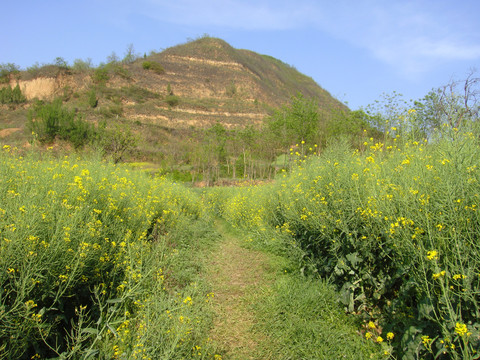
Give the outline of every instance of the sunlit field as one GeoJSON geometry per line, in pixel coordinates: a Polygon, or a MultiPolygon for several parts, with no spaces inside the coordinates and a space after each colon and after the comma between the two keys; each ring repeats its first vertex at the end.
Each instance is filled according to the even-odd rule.
{"type": "Polygon", "coordinates": [[[384,143],[365,138],[362,152],[340,142],[330,147],[319,156],[298,159],[298,166],[272,185],[212,191],[209,195],[210,206],[235,226],[251,230],[259,246],[279,249],[283,246],[290,255],[297,258],[306,273],[316,274],[336,285],[345,311],[363,317],[362,336],[379,345],[387,358],[475,358],[479,347],[480,245],[479,241],[480,217],[478,211],[480,192],[479,148],[478,135],[443,126],[442,135],[429,141],[407,141],[398,136],[384,143]]]}
{"type": "Polygon", "coordinates": [[[212,296],[196,277],[197,268],[192,268],[192,253],[197,250],[202,239],[214,237],[199,197],[187,189],[160,178],[154,179],[142,173],[94,159],[86,161],[73,157],[58,158],[30,155],[24,158],[5,145],[0,154],[0,333],[0,359],[34,359],[58,357],[62,359],[97,358],[111,359],[214,358],[215,354],[209,352],[208,328],[211,320],[209,311],[205,308],[212,296]]]}

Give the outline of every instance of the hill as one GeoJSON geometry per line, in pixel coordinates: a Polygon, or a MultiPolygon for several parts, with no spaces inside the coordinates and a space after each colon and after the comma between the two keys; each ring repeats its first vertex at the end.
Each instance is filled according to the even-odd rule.
{"type": "MultiPolygon", "coordinates": [[[[99,105],[109,105],[109,101],[119,97],[127,119],[159,124],[174,128],[185,126],[204,126],[218,121],[228,128],[250,124],[258,124],[272,109],[288,102],[289,98],[299,92],[316,99],[322,109],[333,106],[343,106],[310,78],[300,73],[294,68],[271,56],[261,55],[251,51],[235,49],[221,39],[206,37],[169,48],[161,52],[140,58],[129,64],[123,64],[115,69],[104,84],[108,90],[101,96],[99,105]],[[159,63],[164,70],[159,72],[146,70],[141,66],[147,62],[159,63]],[[178,104],[174,107],[164,103],[169,91],[178,97],[178,104]]],[[[36,98],[49,99],[59,95],[66,96],[69,92],[77,98],[94,84],[91,71],[81,72],[48,65],[35,71],[25,71],[10,80],[11,87],[19,84],[22,91],[29,100],[36,98]]],[[[76,99],[67,99],[72,102],[76,99]]]]}
{"type": "Polygon", "coordinates": [[[25,71],[12,71],[2,77],[5,86],[9,84],[12,88],[18,85],[28,102],[19,106],[3,105],[0,112],[1,135],[4,142],[25,143],[29,136],[25,130],[28,110],[36,100],[48,101],[60,97],[66,107],[73,109],[91,123],[97,123],[106,120],[110,127],[117,123],[128,124],[140,140],[137,152],[130,154],[130,159],[179,165],[192,163],[191,158],[185,160],[186,153],[197,152],[187,142],[201,142],[204,137],[201,131],[217,124],[228,131],[235,131],[251,127],[259,128],[272,113],[281,106],[288,103],[294,95],[300,93],[317,102],[321,122],[325,123],[334,109],[348,110],[345,105],[336,100],[309,77],[300,73],[294,68],[273,57],[246,50],[235,49],[223,40],[209,37],[202,38],[169,48],[159,53],[152,52],[149,56],[131,56],[122,60],[109,58],[110,62],[93,69],[88,63],[76,62],[70,67],[59,57],[54,65],[34,66],[25,71]]]}

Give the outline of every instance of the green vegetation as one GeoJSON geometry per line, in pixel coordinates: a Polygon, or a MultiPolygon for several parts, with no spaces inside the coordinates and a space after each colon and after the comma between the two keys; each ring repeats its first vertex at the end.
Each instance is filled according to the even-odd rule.
{"type": "Polygon", "coordinates": [[[97,84],[102,84],[106,83],[109,79],[108,69],[104,66],[103,67],[99,66],[94,72],[92,76],[93,81],[97,84]]]}
{"type": "Polygon", "coordinates": [[[19,66],[13,63],[8,63],[6,64],[0,64],[0,84],[3,83],[9,83],[11,75],[17,75],[21,72],[19,66]]]}
{"type": "Polygon", "coordinates": [[[26,100],[22,93],[18,84],[12,89],[10,85],[6,87],[0,88],[0,104],[17,104],[24,103],[26,100]]]}
{"type": "MultiPolygon", "coordinates": [[[[260,123],[233,127],[214,120],[234,109],[239,117],[263,105],[252,99],[246,107],[240,82],[220,83],[220,99],[183,97],[184,83],[172,83],[183,91],[181,101],[167,81],[156,87],[145,86],[150,77],[144,76],[133,85],[132,76],[155,68],[153,60],[138,61],[131,45],[122,62],[112,53],[107,64],[91,71],[94,84],[78,91],[65,84],[62,98],[12,107],[2,118],[6,133],[18,131],[19,117],[28,118],[27,130],[33,137],[31,150],[4,145],[0,155],[0,341],[0,358],[117,358],[172,359],[199,358],[219,360],[224,356],[282,359],[320,358],[449,359],[477,359],[480,346],[480,283],[479,210],[480,152],[477,90],[480,80],[472,76],[433,91],[410,106],[395,92],[363,110],[351,111],[341,106],[326,106],[315,93],[299,92],[260,123]],[[254,317],[235,329],[256,340],[236,355],[210,338],[223,300],[223,316],[254,317]],[[213,282],[204,264],[214,254],[215,264],[236,265],[246,290],[228,290],[236,284],[213,282]],[[230,180],[244,186],[208,188],[201,193],[153,174],[164,174],[176,181],[201,181],[208,186],[230,180]],[[207,126],[170,128],[163,121],[175,122],[184,112],[207,126]],[[78,154],[64,157],[51,148],[36,151],[57,141],[72,144],[78,154]],[[229,312],[223,292],[229,292],[240,312],[229,312]],[[224,220],[240,232],[234,236],[219,225],[224,220]],[[252,269],[240,270],[250,255],[252,269]],[[139,167],[119,165],[132,158],[139,167]],[[273,180],[267,184],[254,185],[250,180],[273,180]],[[218,303],[211,289],[221,288],[218,303]]],[[[208,52],[207,60],[239,63],[274,83],[267,73],[279,71],[291,82],[297,75],[291,67],[267,56],[250,57],[215,39],[205,37],[189,46],[167,50],[164,56],[208,52]]],[[[19,86],[0,89],[0,103],[12,105],[25,102],[19,86]]],[[[31,69],[37,74],[68,73],[72,70],[63,58],[57,58],[53,64],[31,69]]],[[[0,67],[3,83],[17,75],[13,64],[0,67]]],[[[86,65],[77,61],[77,68],[88,70],[86,65]]]]}
{"type": "Polygon", "coordinates": [[[180,98],[178,96],[174,95],[167,95],[165,99],[166,103],[171,107],[174,107],[178,105],[180,101],[180,98]]]}
{"type": "Polygon", "coordinates": [[[208,340],[211,312],[208,307],[209,292],[198,275],[197,254],[210,240],[215,238],[197,195],[180,186],[174,185],[162,179],[152,179],[140,172],[134,172],[96,160],[82,161],[68,157],[56,161],[47,156],[42,159],[18,157],[10,147],[5,146],[0,156],[2,202],[1,206],[0,281],[1,286],[0,307],[0,357],[11,359],[52,358],[128,358],[175,359],[196,357],[201,347],[204,357],[214,358],[213,350],[208,340]]]}
{"type": "Polygon", "coordinates": [[[74,111],[76,110],[70,110],[62,106],[62,100],[58,99],[51,103],[44,103],[40,101],[36,103],[29,113],[28,118],[28,128],[37,139],[42,143],[52,143],[57,138],[71,142],[75,148],[81,148],[87,143],[93,140],[94,134],[94,129],[93,125],[84,120],[82,116],[74,111]]]}
{"type": "Polygon", "coordinates": [[[143,69],[148,70],[150,70],[160,75],[166,72],[165,71],[165,70],[161,64],[157,62],[153,61],[144,61],[142,64],[143,69]]]}
{"type": "Polygon", "coordinates": [[[98,99],[96,93],[94,89],[92,89],[88,94],[88,103],[91,108],[93,108],[97,107],[98,103],[98,99]]]}
{"type": "Polygon", "coordinates": [[[300,165],[273,185],[232,190],[229,195],[213,194],[212,202],[223,217],[236,226],[255,231],[262,247],[275,246],[275,232],[284,241],[287,251],[299,259],[306,273],[318,274],[336,284],[341,302],[349,312],[363,314],[365,325],[365,336],[381,344],[385,351],[396,356],[430,358],[446,353],[451,358],[473,359],[479,346],[480,324],[478,320],[479,303],[478,299],[480,258],[476,229],[480,228],[477,207],[479,197],[478,184],[480,178],[478,156],[480,145],[474,134],[445,126],[441,138],[432,144],[404,141],[397,136],[390,145],[365,139],[365,150],[361,152],[343,144],[331,147],[320,156],[298,161],[300,165]]]}
{"type": "Polygon", "coordinates": [[[268,340],[263,344],[262,355],[257,358],[291,359],[382,359],[380,349],[373,343],[365,340],[358,333],[358,324],[355,324],[355,319],[346,315],[337,302],[337,294],[332,286],[325,281],[308,279],[297,274],[286,274],[278,276],[272,288],[263,291],[259,297],[261,300],[255,305],[259,320],[257,327],[268,336],[268,340]]]}

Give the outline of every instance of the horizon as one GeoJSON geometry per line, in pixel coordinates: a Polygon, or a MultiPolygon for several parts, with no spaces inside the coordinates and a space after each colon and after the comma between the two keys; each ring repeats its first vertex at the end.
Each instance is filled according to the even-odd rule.
{"type": "Polygon", "coordinates": [[[403,94],[405,100],[419,100],[431,90],[455,80],[462,80],[480,64],[480,26],[474,15],[480,11],[480,3],[470,0],[461,2],[461,6],[447,1],[407,1],[400,4],[371,0],[355,2],[341,1],[332,4],[322,1],[302,0],[294,4],[288,2],[223,0],[214,0],[198,3],[192,0],[179,0],[173,3],[162,0],[142,0],[133,5],[125,0],[117,1],[107,0],[101,1],[87,0],[79,4],[48,0],[41,3],[31,0],[26,0],[21,7],[11,2],[3,7],[9,15],[0,25],[4,34],[12,34],[0,47],[0,64],[13,63],[24,69],[34,65],[53,63],[58,56],[72,65],[75,59],[91,59],[96,67],[114,53],[121,59],[130,43],[139,55],[175,46],[207,34],[225,41],[237,49],[245,49],[276,58],[310,77],[334,97],[353,109],[363,108],[381,98],[382,94],[403,94]]]}

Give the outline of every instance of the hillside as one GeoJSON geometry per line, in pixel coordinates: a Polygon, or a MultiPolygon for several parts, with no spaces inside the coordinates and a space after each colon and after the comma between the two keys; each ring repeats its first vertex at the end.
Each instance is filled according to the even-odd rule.
{"type": "MultiPolygon", "coordinates": [[[[100,98],[100,105],[108,105],[108,101],[120,96],[126,119],[158,124],[174,128],[185,126],[204,126],[218,121],[228,128],[250,124],[259,124],[272,107],[277,107],[287,102],[291,96],[299,92],[316,99],[321,108],[333,106],[343,106],[310,78],[300,73],[292,67],[270,56],[258,54],[252,51],[235,49],[221,39],[204,37],[194,41],[172,47],[122,66],[122,70],[113,72],[105,83],[108,90],[104,99],[100,98]],[[168,86],[179,99],[178,105],[173,108],[164,103],[168,86]],[[158,62],[165,71],[160,74],[142,68],[143,62],[158,62]]],[[[92,74],[88,71],[81,73],[50,66],[41,69],[35,74],[25,71],[16,77],[12,77],[10,83],[12,87],[18,84],[29,101],[34,98],[47,99],[70,92],[74,95],[79,96],[93,85],[92,74]]],[[[74,103],[76,99],[68,99],[74,103]]]]}
{"type": "Polygon", "coordinates": [[[62,62],[60,57],[55,65],[34,66],[25,71],[13,72],[2,78],[4,87],[9,84],[12,88],[18,85],[27,102],[16,106],[0,105],[0,136],[3,143],[25,144],[30,136],[26,130],[27,114],[35,100],[49,101],[60,97],[65,107],[73,109],[90,123],[97,123],[106,120],[110,127],[117,123],[129,126],[139,139],[137,151],[129,154],[129,161],[146,161],[167,166],[193,164],[192,155],[200,152],[190,143],[201,143],[205,137],[202,131],[218,124],[227,131],[234,132],[251,126],[257,129],[274,110],[291,101],[292,96],[300,93],[316,102],[320,114],[319,121],[325,124],[334,109],[348,110],[345,105],[335,99],[312,79],[274,57],[234,48],[221,39],[202,36],[202,38],[169,48],[161,52],[125,60],[114,59],[96,68],[75,63],[72,67],[62,62]]]}

